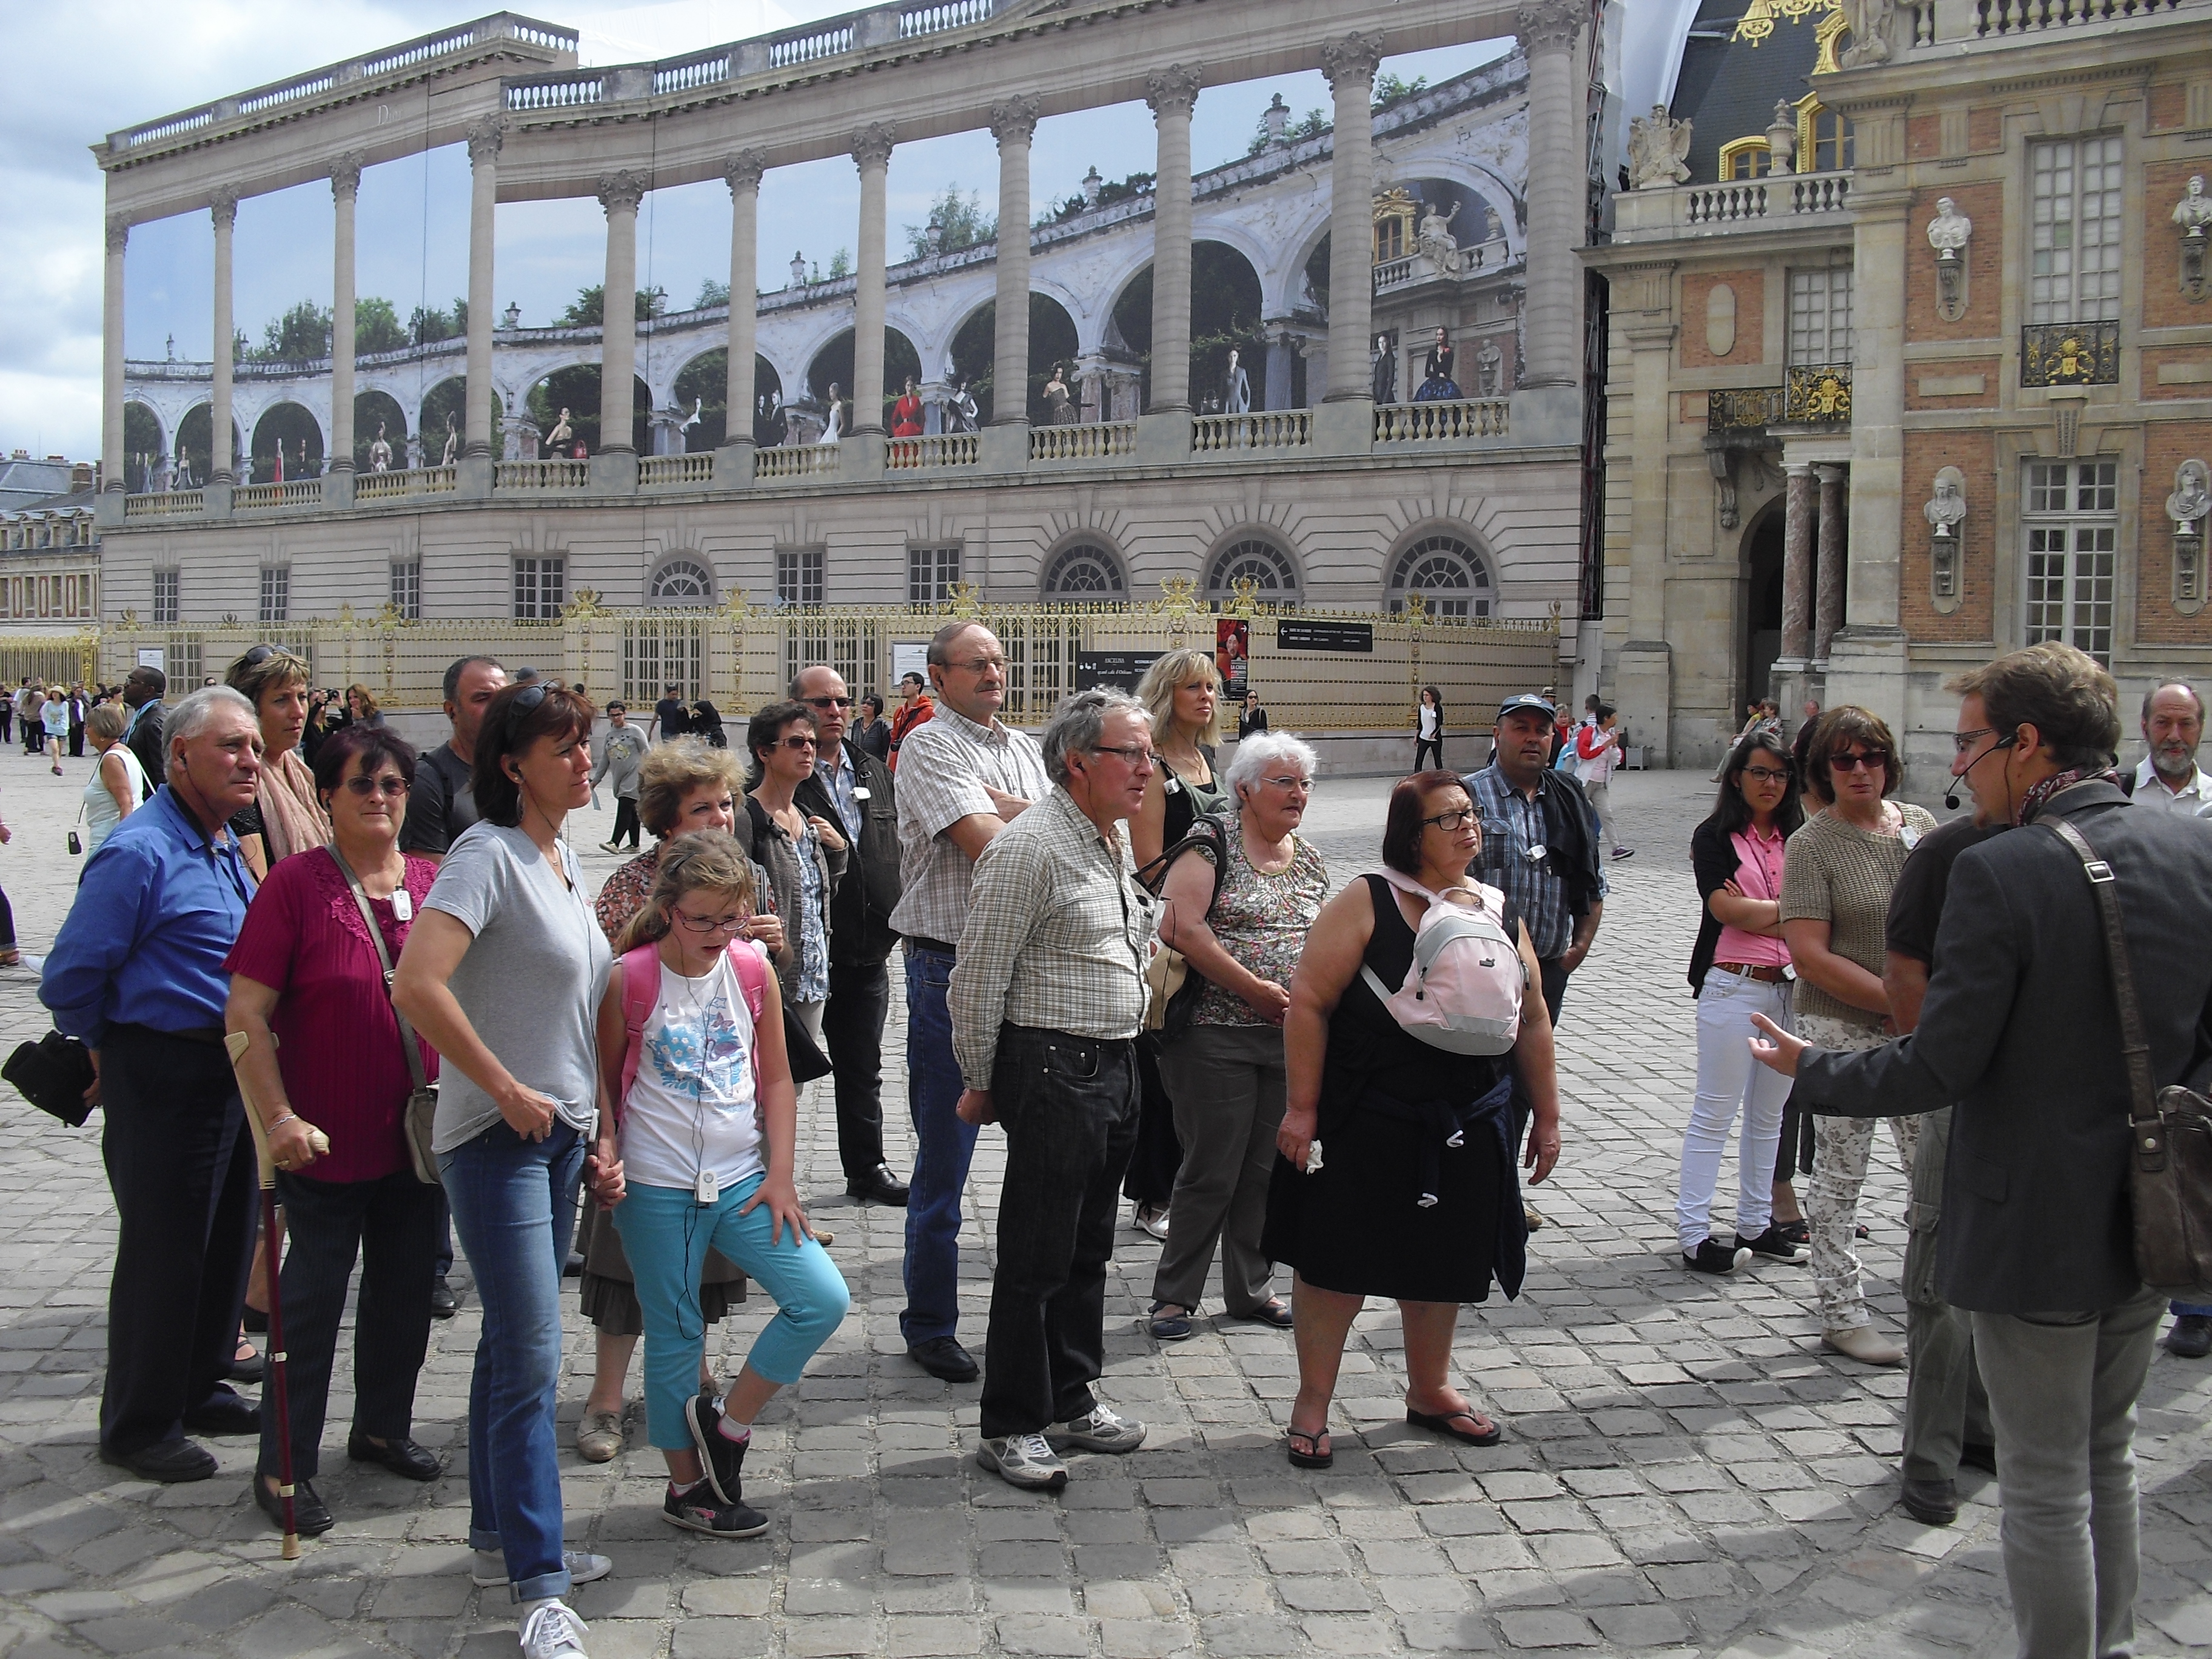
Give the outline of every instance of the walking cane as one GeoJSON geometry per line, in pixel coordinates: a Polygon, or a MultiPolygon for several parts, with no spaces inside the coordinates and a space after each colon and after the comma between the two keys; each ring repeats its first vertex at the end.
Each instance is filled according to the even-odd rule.
{"type": "MultiPolygon", "coordinates": [[[[284,1560],[298,1560],[301,1551],[295,1523],[295,1490],[279,1270],[273,1247],[269,1283],[268,1369],[278,1427],[279,1487],[284,1531],[280,1554],[284,1560]]],[[[273,1241],[277,1237],[274,1165],[264,1128],[255,1109],[240,1062],[250,1043],[244,1032],[230,1032],[224,1039],[256,1149],[261,1195],[263,1236],[273,1241]]],[[[319,1153],[329,1151],[327,1139],[313,1131],[319,1153]]]]}

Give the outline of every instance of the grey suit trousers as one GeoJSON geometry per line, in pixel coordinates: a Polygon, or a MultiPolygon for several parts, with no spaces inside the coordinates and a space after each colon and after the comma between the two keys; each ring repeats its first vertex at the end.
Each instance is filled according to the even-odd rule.
{"type": "Polygon", "coordinates": [[[2145,1379],[2166,1298],[2147,1291],[2103,1313],[1973,1314],[1973,1333],[1996,1426],[2002,1507],[2001,1540],[2021,1659],[2118,1659],[2134,1651],[2134,1606],[2139,1582],[2139,1499],[2133,1447],[2136,1401],[2145,1379]]]}
{"type": "Polygon", "coordinates": [[[1911,1178],[1911,1229],[1904,1267],[1910,1373],[1903,1432],[1902,1473],[1909,1480],[1942,1482],[1955,1479],[1963,1443],[1990,1444],[1992,1439],[1988,1402],[1975,1360],[1971,1315],[1946,1303],[1936,1285],[1936,1246],[1952,1108],[1926,1115],[1917,1145],[1911,1178]]]}

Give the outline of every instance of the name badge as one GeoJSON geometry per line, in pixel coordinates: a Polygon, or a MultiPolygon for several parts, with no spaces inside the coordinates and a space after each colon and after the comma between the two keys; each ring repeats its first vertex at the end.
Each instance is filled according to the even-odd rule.
{"type": "Polygon", "coordinates": [[[1921,839],[1921,832],[1916,828],[1908,824],[1900,829],[1900,840],[1905,849],[1909,852],[1914,848],[1921,839]]]}
{"type": "Polygon", "coordinates": [[[854,791],[854,799],[859,801],[863,801],[872,799],[872,793],[866,787],[856,787],[854,791]]]}
{"type": "Polygon", "coordinates": [[[410,921],[412,914],[411,896],[403,886],[394,890],[391,901],[395,919],[403,923],[410,921]]]}

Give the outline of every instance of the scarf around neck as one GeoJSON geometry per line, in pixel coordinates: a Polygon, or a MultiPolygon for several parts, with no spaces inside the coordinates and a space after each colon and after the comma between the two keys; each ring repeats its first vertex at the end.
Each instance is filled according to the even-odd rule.
{"type": "Polygon", "coordinates": [[[318,801],[313,776],[294,748],[264,768],[258,800],[270,866],[296,852],[329,844],[332,837],[328,817],[318,801]]]}
{"type": "Polygon", "coordinates": [[[2086,781],[2110,781],[2118,786],[2118,775],[2115,769],[2083,767],[2061,771],[2031,786],[2023,797],[2018,809],[2015,823],[2023,825],[2032,823],[2051,799],[2059,793],[2086,781]]]}

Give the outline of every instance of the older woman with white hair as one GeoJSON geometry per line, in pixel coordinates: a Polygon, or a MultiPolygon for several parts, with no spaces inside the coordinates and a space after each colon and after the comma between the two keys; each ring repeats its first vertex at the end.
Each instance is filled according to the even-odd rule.
{"type": "Polygon", "coordinates": [[[1272,1293],[1272,1265],[1261,1246],[1276,1136],[1285,1106],[1286,1075],[1282,1026],[1290,1002],[1289,983],[1309,933],[1328,895],[1328,877],[1322,855],[1296,833],[1310,796],[1317,757],[1295,736],[1261,732],[1241,743],[1224,777],[1238,811],[1218,873],[1204,855],[1179,858],[1165,877],[1160,935],[1203,981],[1187,1030],[1163,1039],[1158,1060],[1184,1154],[1170,1207],[1170,1231],[1156,1275],[1149,1330],[1162,1341],[1188,1337],[1219,1240],[1228,1316],[1288,1328],[1291,1311],[1272,1293]]]}

